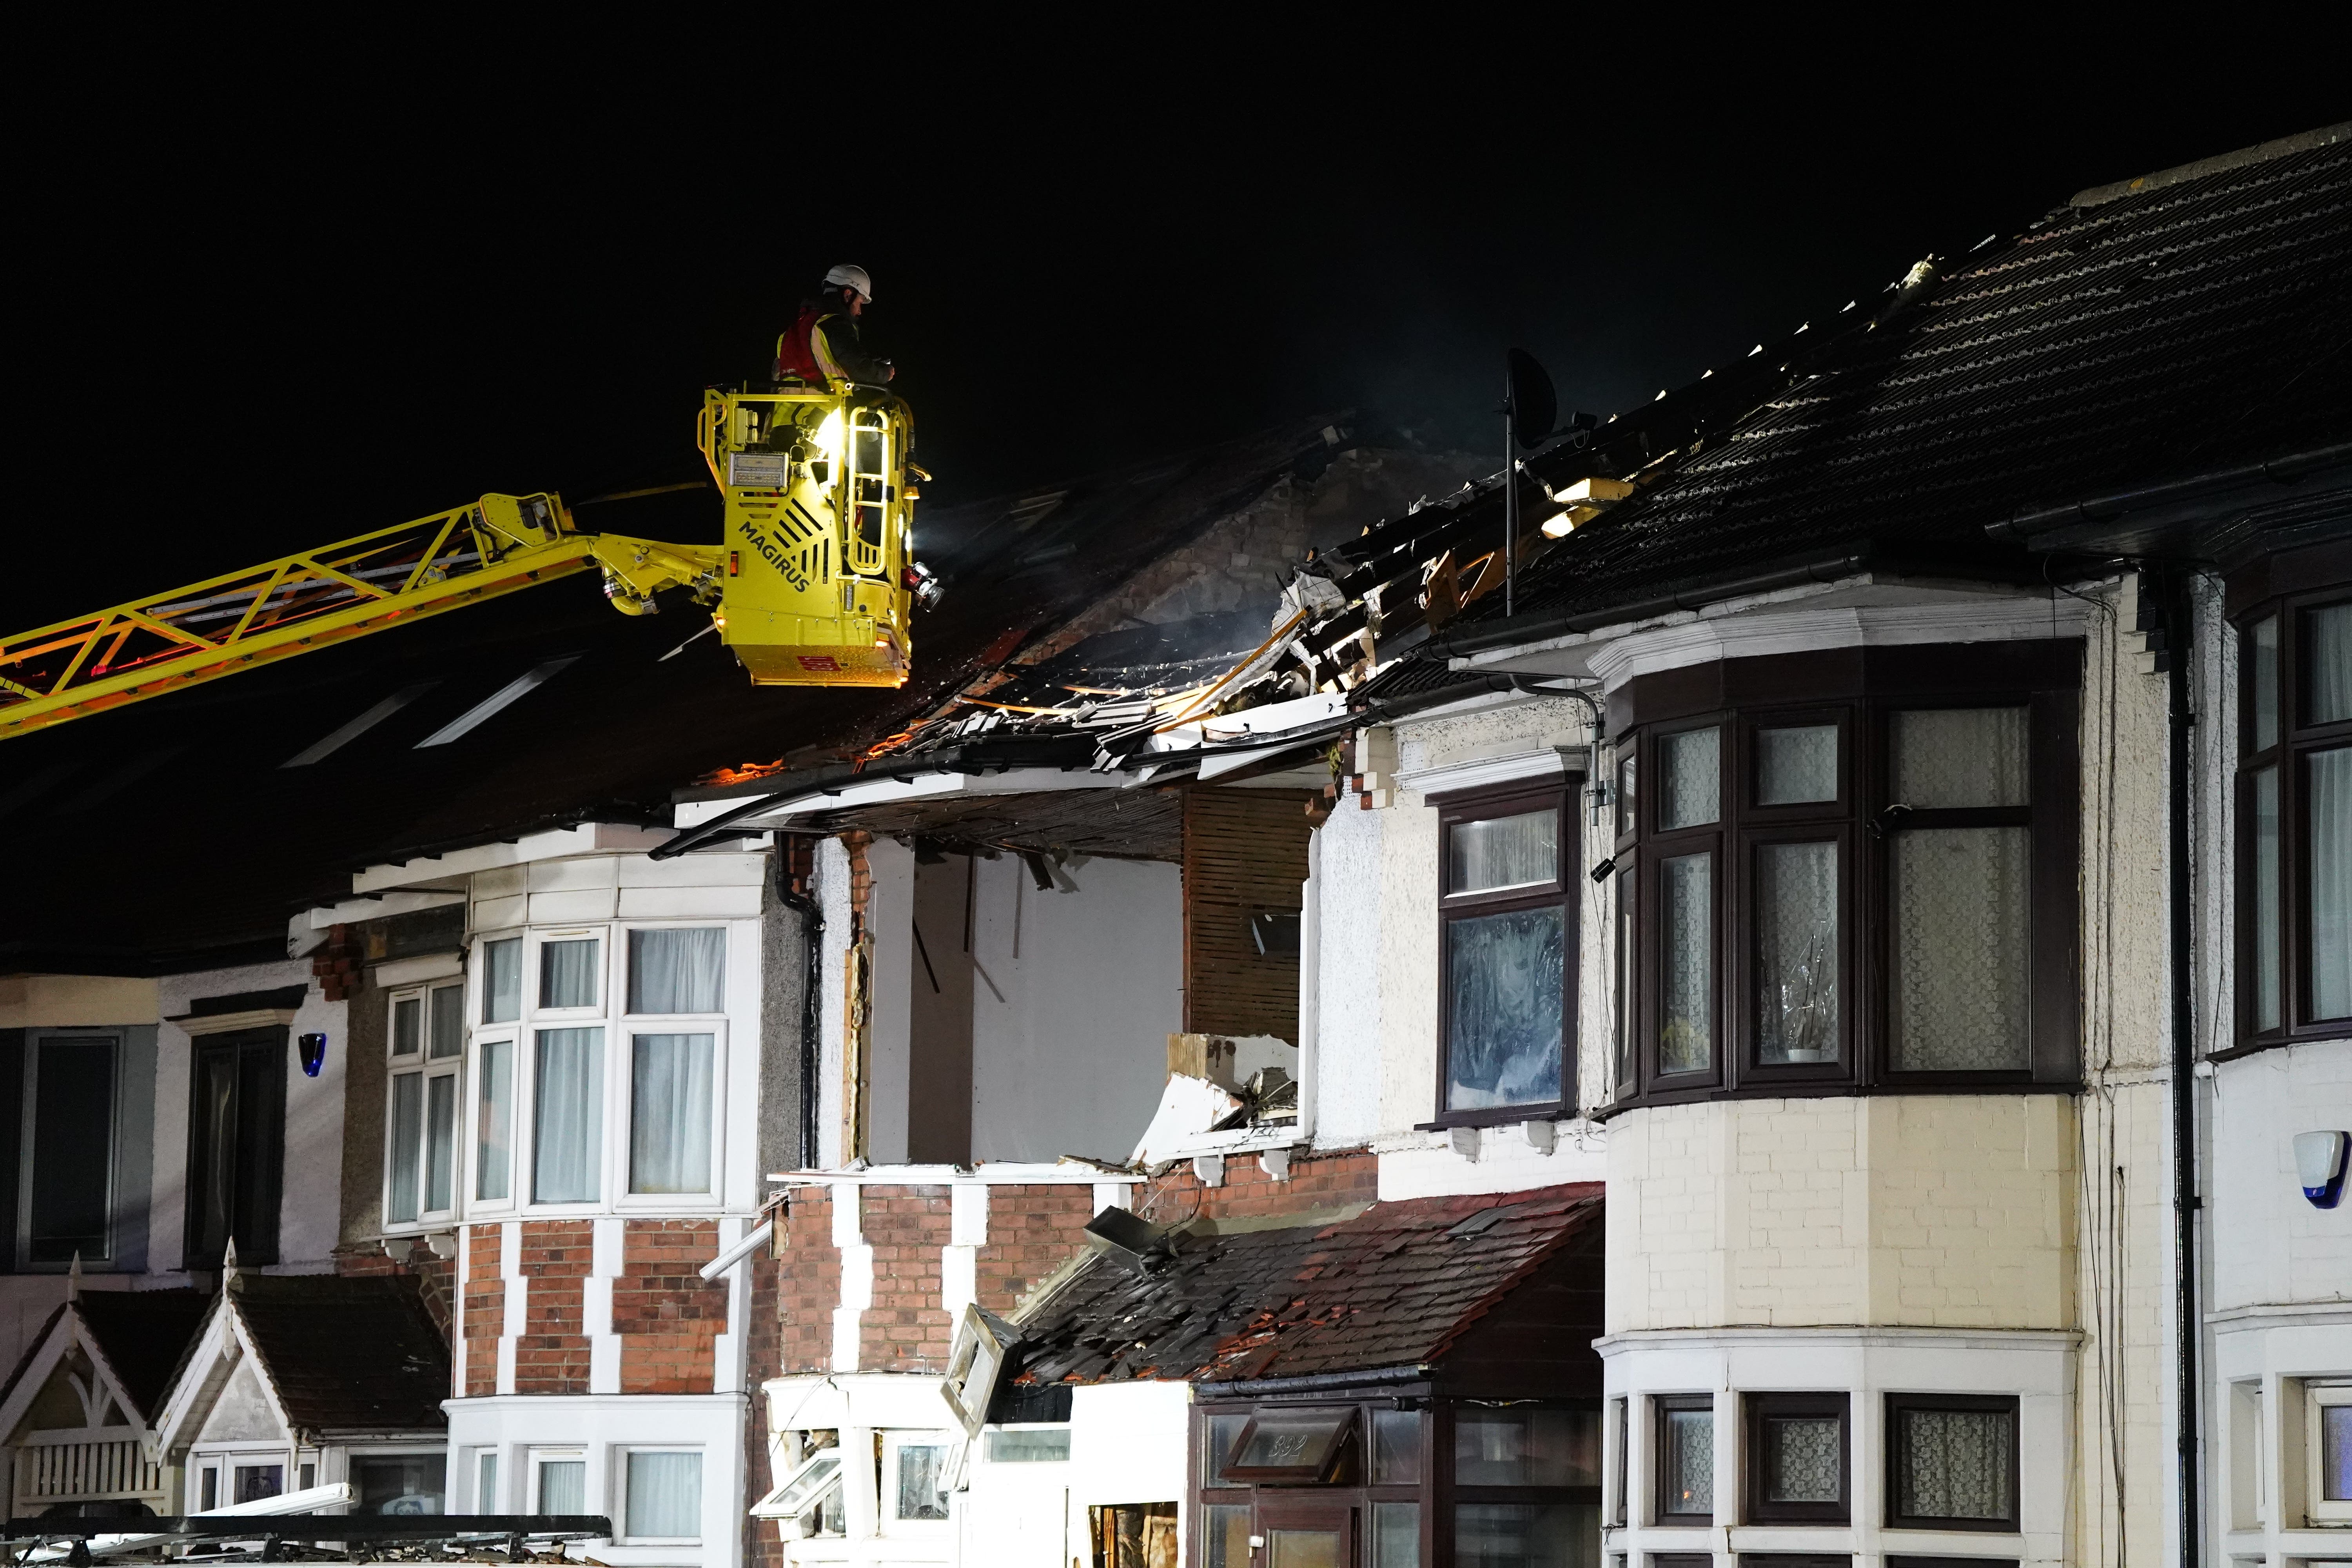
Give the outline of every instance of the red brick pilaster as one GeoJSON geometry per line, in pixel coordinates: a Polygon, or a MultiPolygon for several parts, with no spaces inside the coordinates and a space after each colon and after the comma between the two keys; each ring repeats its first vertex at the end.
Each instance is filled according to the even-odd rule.
{"type": "Polygon", "coordinates": [[[528,1289],[524,1332],[515,1339],[516,1393],[533,1394],[583,1394],[589,1392],[591,1343],[584,1323],[583,1286],[593,1266],[593,1220],[526,1220],[521,1226],[521,1255],[519,1270],[528,1289]]]}
{"type": "Polygon", "coordinates": [[[699,1279],[698,1268],[718,1256],[717,1224],[713,1220],[672,1219],[624,1221],[623,1273],[612,1285],[612,1330],[621,1337],[620,1380],[624,1394],[709,1394],[715,1389],[715,1336],[727,1327],[727,1285],[699,1279]]]}

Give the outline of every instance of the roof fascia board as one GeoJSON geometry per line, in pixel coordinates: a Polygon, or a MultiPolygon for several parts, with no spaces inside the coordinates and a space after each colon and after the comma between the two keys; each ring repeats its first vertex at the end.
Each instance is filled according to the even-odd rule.
{"type": "Polygon", "coordinates": [[[404,888],[372,897],[362,897],[314,907],[295,915],[289,922],[289,934],[296,931],[325,931],[337,924],[348,924],[465,903],[467,896],[462,889],[404,888]]]}
{"type": "MultiPolygon", "coordinates": [[[[23,1373],[5,1401],[0,1401],[0,1436],[10,1436],[26,1417],[34,1400],[45,1387],[78,1336],[79,1315],[68,1306],[37,1344],[29,1349],[23,1373]]],[[[126,1415],[131,1410],[126,1401],[126,1415]]]]}
{"type": "Polygon", "coordinates": [[[212,1307],[196,1339],[178,1368],[153,1422],[152,1442],[157,1454],[166,1454],[184,1447],[179,1435],[191,1419],[194,1406],[202,1400],[207,1412],[212,1402],[203,1398],[207,1384],[223,1385],[244,1352],[230,1325],[225,1289],[212,1307]]]}
{"type": "Polygon", "coordinates": [[[370,867],[352,874],[352,889],[355,895],[442,883],[450,879],[515,865],[593,854],[642,853],[668,841],[674,835],[670,830],[615,823],[584,822],[573,826],[526,835],[515,840],[481,845],[399,863],[370,867]]]}
{"type": "MultiPolygon", "coordinates": [[[[918,800],[1104,789],[1108,783],[1103,776],[1080,769],[1030,767],[992,773],[944,773],[886,778],[836,785],[831,793],[820,791],[784,799],[772,808],[739,818],[730,826],[748,833],[774,828],[798,816],[877,805],[901,804],[918,800]]],[[[688,831],[741,805],[741,801],[719,800],[677,802],[675,820],[679,831],[688,831]]]]}

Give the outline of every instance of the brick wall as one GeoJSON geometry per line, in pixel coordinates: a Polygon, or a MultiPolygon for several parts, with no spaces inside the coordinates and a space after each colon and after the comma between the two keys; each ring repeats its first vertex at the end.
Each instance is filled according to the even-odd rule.
{"type": "Polygon", "coordinates": [[[591,1220],[532,1221],[523,1225],[519,1274],[529,1281],[524,1332],[515,1340],[515,1393],[522,1394],[577,1394],[589,1393],[590,1343],[583,1318],[583,1286],[593,1266],[593,1224],[591,1220]]]}
{"type": "Polygon", "coordinates": [[[998,1185],[990,1188],[988,1239],[978,1250],[975,1268],[978,1302],[985,1310],[1009,1316],[1024,1295],[1085,1246],[1082,1232],[1094,1212],[1092,1187],[1085,1185],[998,1185]]]}
{"type": "Polygon", "coordinates": [[[436,1255],[424,1237],[411,1237],[340,1246],[333,1252],[336,1273],[351,1277],[410,1275],[417,1279],[424,1305],[446,1342],[451,1338],[455,1260],[436,1255]]]}
{"type": "Polygon", "coordinates": [[[860,1370],[942,1373],[946,1370],[953,1329],[941,1304],[942,1249],[950,1243],[950,1190],[945,1185],[902,1186],[876,1184],[863,1188],[859,1211],[861,1233],[872,1251],[874,1273],[872,1302],[860,1320],[860,1370]]]}
{"type": "Polygon", "coordinates": [[[504,1332],[507,1289],[503,1275],[503,1226],[492,1224],[472,1226],[467,1241],[468,1256],[461,1329],[467,1342],[464,1397],[485,1397],[496,1394],[499,1342],[504,1332]]]}
{"type": "Polygon", "coordinates": [[[833,1205],[830,1191],[820,1187],[793,1188],[782,1221],[785,1235],[785,1256],[779,1265],[776,1301],[778,1321],[777,1363],[780,1373],[823,1372],[831,1370],[833,1335],[832,1314],[840,1299],[841,1257],[832,1239],[833,1205]]]}
{"type": "Polygon", "coordinates": [[[710,1219],[669,1219],[625,1221],[622,1273],[612,1284],[611,1331],[621,1337],[620,1380],[623,1394],[709,1394],[715,1385],[715,1336],[727,1327],[727,1286],[699,1278],[698,1268],[718,1256],[717,1223],[710,1219]]]}

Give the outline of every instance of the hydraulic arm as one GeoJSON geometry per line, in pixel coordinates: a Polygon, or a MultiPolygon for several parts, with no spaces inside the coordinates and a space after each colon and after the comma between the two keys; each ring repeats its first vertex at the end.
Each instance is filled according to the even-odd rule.
{"type": "Polygon", "coordinates": [[[896,398],[835,386],[761,394],[709,393],[699,422],[699,445],[725,497],[726,543],[690,546],[580,531],[557,494],[487,495],[463,507],[0,639],[0,739],[97,712],[584,571],[601,568],[607,597],[625,614],[648,614],[659,591],[680,586],[705,607],[755,684],[898,686],[908,672],[911,605],[937,590],[909,552],[908,418],[896,398]]]}

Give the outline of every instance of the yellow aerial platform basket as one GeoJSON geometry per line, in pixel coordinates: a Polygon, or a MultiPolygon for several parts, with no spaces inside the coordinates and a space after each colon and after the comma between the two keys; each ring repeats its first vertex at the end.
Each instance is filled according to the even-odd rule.
{"type": "Polygon", "coordinates": [[[905,405],[887,393],[838,382],[825,387],[706,395],[698,442],[725,498],[725,542],[719,546],[677,544],[581,530],[557,494],[488,495],[453,510],[0,639],[0,740],[121,706],[591,569],[601,569],[606,596],[625,614],[647,614],[662,589],[682,588],[702,605],[756,685],[899,687],[909,672],[912,606],[935,600],[940,585],[911,555],[911,422],[905,405]]]}
{"type": "Polygon", "coordinates": [[[913,429],[906,405],[886,393],[837,384],[822,388],[707,393],[699,425],[699,444],[725,500],[725,527],[718,621],[722,637],[758,684],[898,687],[906,680],[911,658],[911,610],[918,594],[929,592],[929,576],[913,560],[909,542],[913,480],[922,476],[907,461],[913,429]]]}

